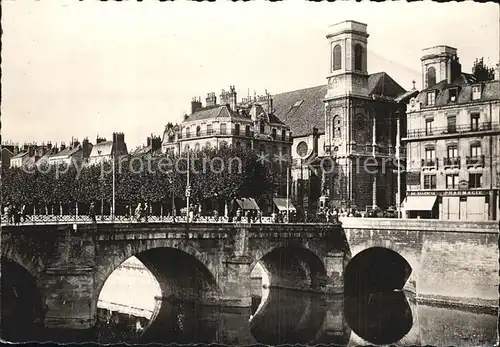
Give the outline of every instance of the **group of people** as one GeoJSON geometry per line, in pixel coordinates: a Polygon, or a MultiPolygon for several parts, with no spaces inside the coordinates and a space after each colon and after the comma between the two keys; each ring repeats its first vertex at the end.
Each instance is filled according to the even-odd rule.
{"type": "Polygon", "coordinates": [[[7,224],[12,224],[17,225],[21,222],[21,218],[23,223],[25,222],[27,218],[26,209],[26,205],[19,206],[14,204],[7,204],[4,208],[4,216],[6,216],[6,220],[7,224]]]}

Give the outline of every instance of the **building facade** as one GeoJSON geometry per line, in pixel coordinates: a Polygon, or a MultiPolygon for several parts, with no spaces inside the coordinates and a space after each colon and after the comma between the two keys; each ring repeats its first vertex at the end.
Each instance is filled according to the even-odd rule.
{"type": "Polygon", "coordinates": [[[231,86],[229,91],[222,91],[218,103],[215,93],[208,93],[206,100],[206,105],[202,106],[201,100],[195,98],[191,103],[191,114],[185,116],[183,122],[177,125],[168,124],[165,129],[162,141],[162,149],[164,153],[178,154],[190,150],[198,151],[207,146],[217,148],[224,146],[233,146],[239,148],[247,148],[270,155],[270,159],[275,154],[289,155],[291,143],[290,128],[273,114],[272,107],[272,100],[271,95],[243,99],[238,103],[235,87],[231,86]]]}
{"type": "Polygon", "coordinates": [[[495,80],[483,82],[477,81],[474,75],[462,72],[456,49],[448,46],[437,46],[423,50],[422,65],[423,90],[410,100],[407,107],[407,134],[403,140],[407,151],[408,170],[407,175],[407,197],[404,204],[405,214],[411,218],[436,218],[448,220],[495,220],[499,217],[498,194],[500,182],[499,174],[500,142],[500,79],[497,71],[495,80]]]}
{"type": "Polygon", "coordinates": [[[293,135],[292,156],[294,165],[293,174],[293,197],[296,204],[313,213],[320,206],[354,208],[361,210],[376,208],[386,208],[397,205],[397,176],[395,172],[398,150],[397,145],[398,123],[400,132],[405,132],[404,110],[405,106],[404,99],[413,92],[407,92],[385,72],[369,74],[367,70],[368,33],[366,24],[353,21],[345,21],[329,27],[327,37],[329,48],[327,79],[326,85],[274,95],[276,115],[290,127],[293,135]]]}
{"type": "Polygon", "coordinates": [[[105,162],[109,162],[113,159],[113,153],[117,159],[122,156],[128,154],[127,146],[124,140],[124,133],[113,133],[113,141],[106,141],[106,139],[98,136],[96,140],[96,144],[92,148],[88,160],[88,165],[100,165],[105,162]]]}

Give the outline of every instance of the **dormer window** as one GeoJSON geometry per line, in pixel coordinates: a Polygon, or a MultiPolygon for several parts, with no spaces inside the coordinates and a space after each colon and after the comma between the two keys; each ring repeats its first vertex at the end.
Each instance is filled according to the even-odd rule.
{"type": "Polygon", "coordinates": [[[435,91],[431,91],[427,93],[427,106],[434,106],[435,104],[436,93],[435,91]]]}
{"type": "Polygon", "coordinates": [[[451,88],[453,89],[449,89],[449,102],[456,102],[458,98],[458,88],[451,88]]]}
{"type": "Polygon", "coordinates": [[[479,100],[481,97],[481,85],[476,85],[472,86],[472,100],[479,100]]]}

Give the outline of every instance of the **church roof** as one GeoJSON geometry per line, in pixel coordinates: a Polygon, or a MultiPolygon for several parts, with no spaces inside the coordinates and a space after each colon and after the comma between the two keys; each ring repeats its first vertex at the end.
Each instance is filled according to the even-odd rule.
{"type": "Polygon", "coordinates": [[[404,88],[403,88],[386,73],[384,72],[380,72],[378,73],[370,74],[368,80],[368,95],[377,95],[395,98],[406,92],[404,88]]]}
{"type": "MultiPolygon", "coordinates": [[[[293,137],[302,136],[312,134],[313,127],[317,128],[319,133],[324,133],[325,124],[324,113],[324,105],[323,100],[327,93],[327,85],[312,87],[278,94],[273,96],[273,107],[276,116],[289,126],[293,137]]],[[[385,72],[374,73],[368,76],[368,89],[369,95],[378,95],[395,98],[407,92],[385,72]]]]}
{"type": "Polygon", "coordinates": [[[322,100],[326,96],[327,85],[312,87],[278,94],[273,96],[273,107],[275,115],[283,122],[289,126],[293,137],[311,134],[313,127],[317,127],[320,132],[324,132],[324,104],[322,100]]]}

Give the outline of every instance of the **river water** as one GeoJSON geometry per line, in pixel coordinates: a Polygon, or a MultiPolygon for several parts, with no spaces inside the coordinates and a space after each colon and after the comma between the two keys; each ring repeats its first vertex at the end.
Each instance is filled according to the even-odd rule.
{"type": "Polygon", "coordinates": [[[252,289],[253,304],[251,309],[232,309],[198,305],[189,302],[157,301],[153,297],[159,294],[157,285],[148,273],[128,270],[115,273],[100,295],[98,339],[101,343],[123,342],[136,343],[156,342],[161,343],[215,343],[245,345],[259,343],[272,345],[289,343],[312,344],[335,344],[351,346],[376,344],[417,345],[492,346],[496,341],[497,317],[491,314],[468,311],[456,308],[431,306],[417,303],[410,293],[400,292],[367,295],[363,297],[327,297],[315,294],[275,289],[264,289],[257,282],[252,289]],[[132,311],[124,306],[116,305],[120,302],[136,308],[132,311]]]}

